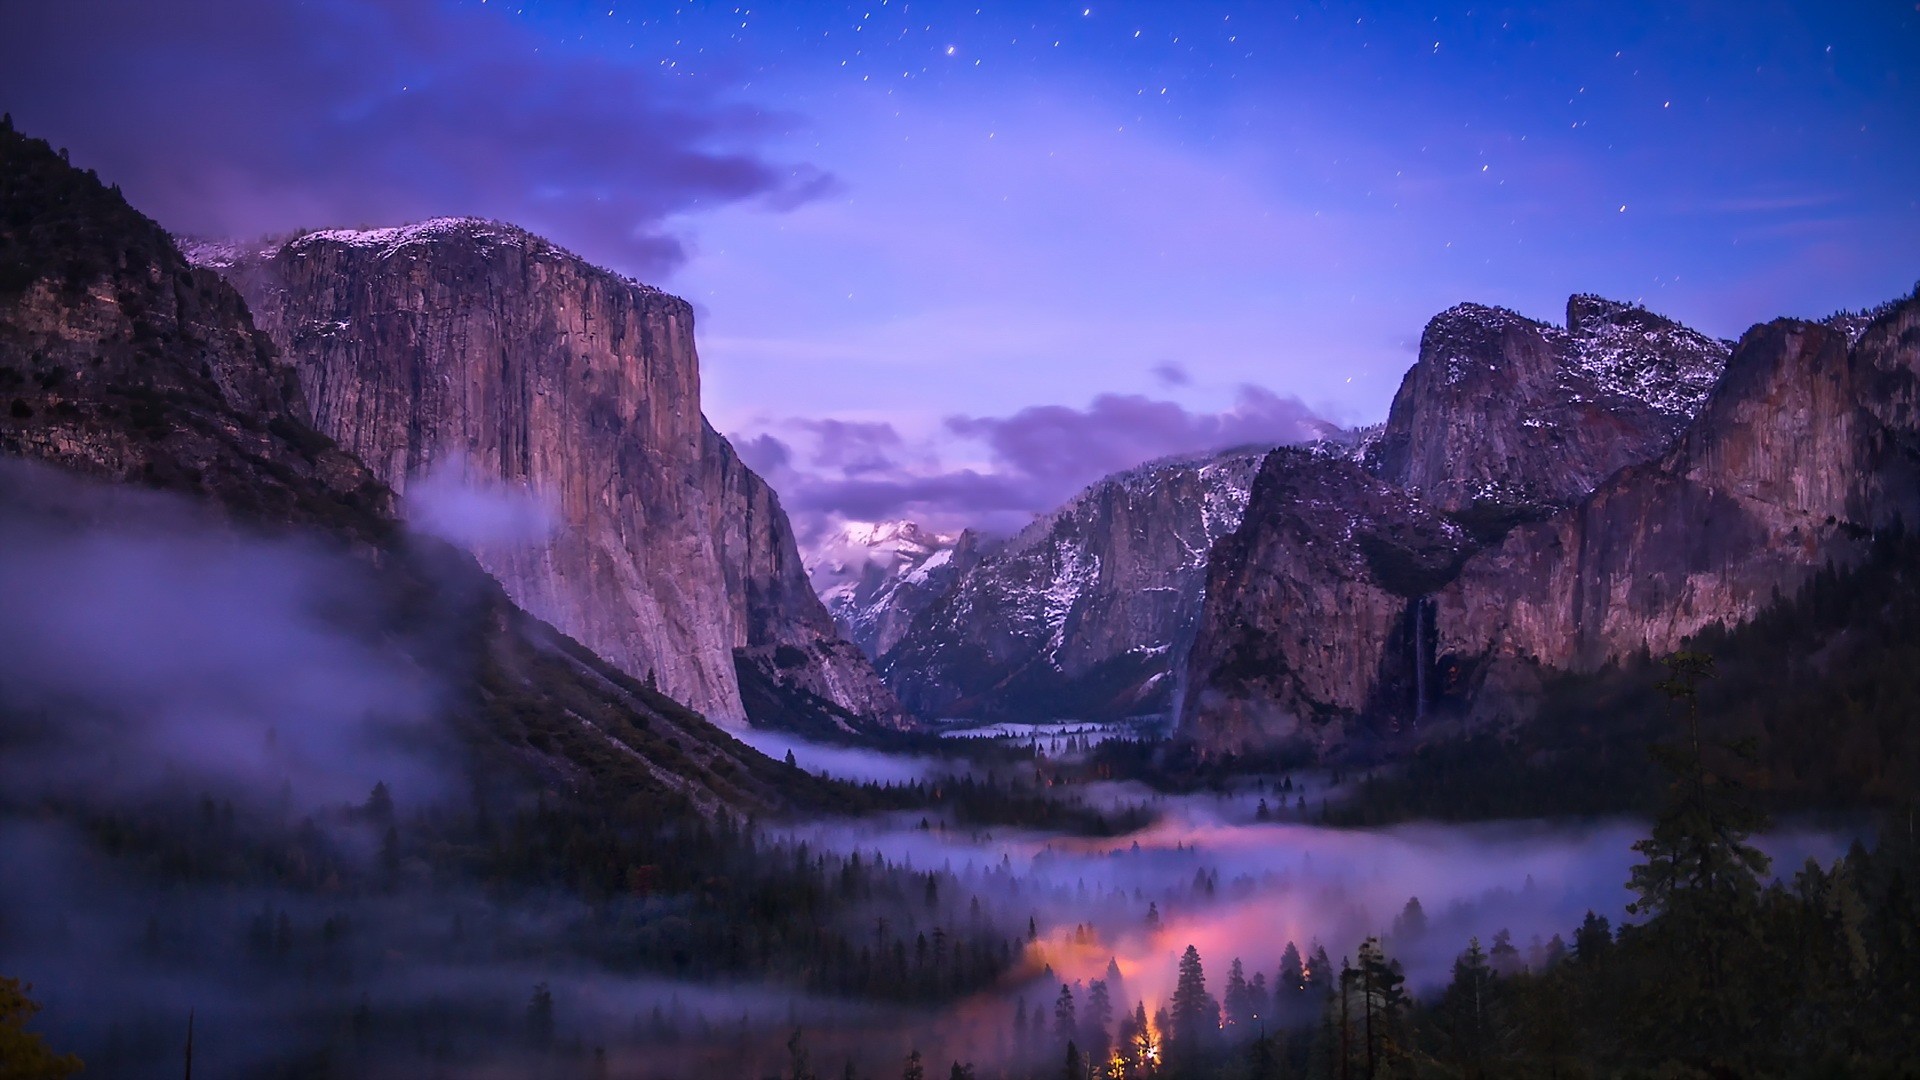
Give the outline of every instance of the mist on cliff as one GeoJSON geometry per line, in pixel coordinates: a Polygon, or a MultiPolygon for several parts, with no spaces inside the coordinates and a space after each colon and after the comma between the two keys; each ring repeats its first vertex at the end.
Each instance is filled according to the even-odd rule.
{"type": "Polygon", "coordinates": [[[410,528],[471,550],[487,547],[511,547],[538,544],[552,535],[560,521],[555,498],[531,485],[501,480],[473,466],[463,457],[456,456],[442,461],[408,480],[402,507],[410,528]]]}

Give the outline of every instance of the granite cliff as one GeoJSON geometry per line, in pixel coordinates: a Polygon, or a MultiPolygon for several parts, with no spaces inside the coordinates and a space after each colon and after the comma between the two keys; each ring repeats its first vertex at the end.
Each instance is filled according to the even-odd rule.
{"type": "Polygon", "coordinates": [[[906,717],[860,653],[841,639],[806,578],[790,527],[775,495],[703,419],[691,307],[678,298],[604,270],[516,227],[470,219],[441,219],[399,228],[321,231],[265,245],[195,244],[189,254],[232,280],[297,373],[313,423],[399,493],[449,471],[469,482],[512,485],[545,502],[555,525],[544,545],[470,543],[472,552],[518,603],[629,673],[721,723],[786,722],[780,697],[841,727],[904,724],[906,717]],[[772,692],[742,698],[742,673],[772,692]]]}
{"type": "Polygon", "coordinates": [[[1353,452],[1274,453],[1264,465],[1241,528],[1216,549],[1180,709],[1181,729],[1205,749],[1219,752],[1292,737],[1326,747],[1358,731],[1387,736],[1419,727],[1435,705],[1461,701],[1467,673],[1440,641],[1437,594],[1488,544],[1526,544],[1527,526],[1582,502],[1614,473],[1667,451],[1700,411],[1727,363],[1728,345],[1637,307],[1583,295],[1570,298],[1564,329],[1497,308],[1462,304],[1433,318],[1380,432],[1353,452]]]}
{"type": "Polygon", "coordinates": [[[1791,595],[1820,566],[1855,562],[1873,532],[1920,516],[1920,298],[1916,296],[1854,329],[1785,319],[1755,327],[1744,336],[1706,405],[1678,443],[1657,458],[1622,470],[1576,505],[1540,523],[1524,525],[1467,563],[1458,579],[1436,594],[1436,649],[1442,664],[1458,673],[1465,697],[1482,718],[1523,713],[1533,674],[1540,669],[1590,670],[1643,649],[1663,655],[1709,624],[1738,625],[1781,595],[1791,595]]]}
{"type": "Polygon", "coordinates": [[[623,800],[625,805],[753,812],[782,806],[809,781],[759,755],[517,607],[468,554],[402,527],[394,493],[375,472],[309,425],[299,377],[250,319],[243,299],[218,275],[190,265],[164,231],[46,145],[0,127],[0,504],[10,526],[60,530],[82,539],[96,529],[161,530],[204,518],[238,536],[295,537],[364,568],[375,604],[334,614],[365,648],[419,669],[445,690],[445,723],[462,738],[477,795],[496,784],[541,786],[623,800]]]}

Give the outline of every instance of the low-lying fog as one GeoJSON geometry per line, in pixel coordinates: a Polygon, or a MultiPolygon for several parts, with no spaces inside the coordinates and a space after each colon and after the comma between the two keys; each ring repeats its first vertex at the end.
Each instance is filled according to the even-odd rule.
{"type": "MultiPolygon", "coordinates": [[[[1591,910],[1619,923],[1640,822],[1580,821],[1348,830],[1313,827],[1295,808],[1327,796],[1324,776],[1249,781],[1231,795],[1167,796],[1127,784],[1089,784],[1069,794],[1104,807],[1149,807],[1155,823],[1130,835],[1103,840],[1023,830],[964,828],[928,812],[763,824],[768,838],[804,845],[826,874],[855,854],[937,874],[923,908],[852,910],[867,926],[939,937],[938,924],[1024,944],[999,984],[940,1010],[809,997],[772,985],[728,985],[619,974],[568,945],[589,904],[561,894],[537,899],[427,884],[381,894],[258,890],[174,883],[102,852],[103,838],[138,829],[161,792],[184,788],[212,795],[184,811],[208,819],[273,804],[353,859],[374,861],[381,842],[355,806],[376,778],[394,783],[416,802],[459,797],[458,764],[437,732],[439,687],[338,626],[366,577],[347,556],[208,526],[153,497],[48,496],[46,474],[3,474],[0,496],[66,505],[45,522],[0,521],[0,719],[13,724],[0,772],[0,974],[30,981],[45,1009],[35,1026],[83,1057],[116,1054],[131,1075],[175,1076],[190,1008],[206,1075],[233,1075],[292,1058],[315,1074],[406,1075],[475,1028],[502,1039],[529,1024],[539,984],[551,994],[552,1044],[586,1068],[627,1076],[771,1076],[806,1054],[818,1073],[895,1077],[908,1050],[921,1049],[934,1076],[961,1059],[983,1071],[1053,1051],[1013,1036],[1015,1010],[1050,1016],[1063,983],[1084,1003],[1093,980],[1106,980],[1116,1014],[1166,1001],[1181,951],[1197,946],[1216,997],[1233,959],[1273,984],[1289,942],[1310,958],[1318,944],[1336,967],[1368,934],[1382,934],[1416,990],[1435,987],[1469,938],[1508,933],[1521,962],[1537,962],[1591,910]],[[315,1064],[313,1048],[372,1038],[380,1016],[402,1018],[417,1061],[315,1064]],[[122,809],[84,831],[42,807],[79,800],[122,809]],[[1416,896],[1423,917],[1403,917],[1416,896]]],[[[746,741],[811,771],[864,782],[938,784],[971,767],[938,747],[906,757],[752,731],[746,741]]],[[[1851,836],[1784,828],[1763,840],[1780,874],[1839,855],[1851,836]]],[[[1069,725],[986,733],[1070,754],[1086,732],[1069,725]]],[[[623,918],[676,919],[673,903],[623,901],[623,918]]],[[[496,1075],[529,1075],[528,1061],[502,1050],[496,1075]]]]}

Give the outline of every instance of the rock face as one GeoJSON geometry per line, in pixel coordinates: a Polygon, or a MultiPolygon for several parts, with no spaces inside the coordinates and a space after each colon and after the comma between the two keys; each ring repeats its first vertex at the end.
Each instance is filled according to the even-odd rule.
{"type": "MultiPolygon", "coordinates": [[[[1469,675],[1474,686],[1524,687],[1533,667],[1586,670],[1642,649],[1661,655],[1709,624],[1745,622],[1778,594],[1790,594],[1825,561],[1851,562],[1869,532],[1920,515],[1920,296],[1856,328],[1783,320],[1749,330],[1698,418],[1669,453],[1612,477],[1578,505],[1541,523],[1519,527],[1498,546],[1478,555],[1436,599],[1437,646],[1445,663],[1469,675]]],[[[1485,717],[1514,711],[1504,695],[1482,694],[1475,707],[1485,717]]]]}
{"type": "Polygon", "coordinates": [[[787,793],[805,782],[518,609],[467,554],[401,529],[392,491],[365,465],[307,424],[299,379],[252,323],[242,298],[216,274],[190,266],[164,231],[46,146],[0,127],[0,371],[0,505],[10,526],[72,532],[108,526],[129,537],[205,515],[276,536],[290,532],[364,563],[380,607],[344,619],[366,648],[427,673],[446,693],[447,725],[469,749],[476,792],[506,778],[614,799],[747,813],[789,805],[787,793]],[[192,501],[188,508],[133,488],[160,489],[192,501]]]}
{"type": "MultiPolygon", "coordinates": [[[[910,722],[864,653],[841,636],[808,577],[788,520],[771,488],[739,460],[730,443],[703,422],[704,448],[702,473],[709,505],[719,510],[715,518],[717,549],[725,579],[736,668],[751,668],[788,698],[798,698],[803,707],[817,704],[825,710],[827,722],[842,729],[876,723],[900,728],[910,722]]],[[[749,708],[747,713],[757,721],[779,722],[778,710],[749,708]]]]}
{"type": "Polygon", "coordinates": [[[1448,511],[1472,511],[1490,519],[1534,516],[1577,500],[1618,469],[1664,451],[1699,408],[1726,362],[1729,346],[1644,310],[1595,297],[1577,295],[1568,300],[1565,330],[1501,309],[1463,303],[1435,317],[1424,331],[1418,360],[1402,382],[1371,461],[1381,477],[1448,511]]]}
{"type": "Polygon", "coordinates": [[[1432,691],[1421,680],[1431,658],[1430,602],[1422,598],[1453,575],[1474,542],[1466,529],[1436,509],[1338,456],[1284,447],[1269,454],[1258,473],[1242,525],[1213,548],[1201,615],[1180,706],[1181,728],[1211,751],[1235,751],[1275,741],[1299,740],[1324,746],[1339,741],[1355,719],[1380,712],[1416,724],[1432,691]]]}
{"type": "Polygon", "coordinates": [[[840,642],[801,569],[791,531],[774,495],[702,418],[691,308],[676,297],[605,271],[515,227],[468,219],[441,219],[401,228],[311,233],[261,248],[197,244],[189,253],[239,285],[260,324],[294,364],[314,422],[403,496],[424,477],[447,473],[525,488],[546,503],[556,526],[545,545],[470,543],[473,553],[519,603],[634,676],[724,724],[746,721],[737,664],[764,665],[779,645],[805,653],[774,680],[821,695],[862,721],[894,725],[905,718],[857,652],[840,642]]]}
{"type": "Polygon", "coordinates": [[[1450,650],[1442,663],[1435,595],[1478,548],[1579,501],[1621,469],[1664,453],[1700,410],[1727,363],[1729,346],[1639,308],[1587,296],[1574,296],[1564,330],[1501,309],[1462,304],[1432,319],[1383,429],[1349,450],[1327,444],[1312,454],[1276,453],[1263,468],[1242,527],[1216,553],[1179,711],[1183,732],[1207,750],[1227,751],[1287,737],[1327,746],[1358,729],[1390,734],[1419,725],[1434,704],[1459,698],[1463,671],[1450,650]]]}
{"type": "Polygon", "coordinates": [[[915,617],[928,608],[983,557],[983,549],[992,547],[971,529],[957,534],[936,533],[910,521],[847,522],[815,542],[805,556],[815,588],[845,636],[871,657],[878,658],[903,639],[915,617]]]}
{"type": "Polygon", "coordinates": [[[914,620],[904,637],[881,657],[880,667],[903,702],[925,716],[1113,718],[1168,710],[1173,702],[1172,683],[1192,636],[1212,545],[1238,525],[1264,449],[1242,449],[1214,455],[1157,462],[1101,480],[982,559],[914,620]]]}

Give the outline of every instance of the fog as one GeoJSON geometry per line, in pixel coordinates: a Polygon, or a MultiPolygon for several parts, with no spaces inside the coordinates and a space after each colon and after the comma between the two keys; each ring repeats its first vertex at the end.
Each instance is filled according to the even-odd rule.
{"type": "MultiPolygon", "coordinates": [[[[1152,810],[1153,824],[1117,839],[964,825],[932,809],[761,824],[770,859],[799,850],[828,882],[853,859],[932,875],[924,901],[848,899],[824,915],[860,934],[1018,943],[1003,975],[942,1008],[804,994],[772,981],[679,979],[621,962],[609,943],[684,921],[694,901],[669,895],[586,899],[570,892],[488,889],[415,858],[393,863],[382,841],[394,819],[430,821],[471,798],[469,768],[448,724],[449,691],[396,640],[367,562],[324,545],[222,525],[164,497],[87,486],[38,468],[0,467],[0,873],[0,972],[35,983],[42,1031],[118,1075],[175,1075],[189,1009],[206,1075],[234,1075],[293,1060],[339,1076],[532,1075],[556,1061],[640,1076],[771,1076],[802,1052],[825,1074],[851,1059],[863,1075],[895,1076],[908,1049],[923,1050],[935,1076],[954,1058],[992,1070],[1052,1053],[1009,1035],[1016,1007],[1048,1009],[1063,982],[1079,997],[1117,966],[1116,1010],[1166,1000],[1181,950],[1197,946],[1216,996],[1232,959],[1274,981],[1283,948],[1323,946],[1335,965],[1369,934],[1382,934],[1416,990],[1435,988],[1469,938],[1507,931],[1524,962],[1540,963],[1555,934],[1568,938],[1589,909],[1619,923],[1641,823],[1626,820],[1334,830],[1291,819],[1289,800],[1328,796],[1327,778],[1303,773],[1221,794],[1167,796],[1130,783],[1054,787],[1036,763],[970,765],[963,746],[899,756],[754,730],[747,741],[816,774],[887,783],[1014,774],[1053,797],[1152,810]],[[246,888],[222,868],[234,860],[268,863],[299,887],[246,888]],[[527,1038],[535,985],[551,993],[552,1039],[535,1054],[527,1038]],[[1425,911],[1424,928],[1395,923],[1412,896],[1425,911]],[[369,798],[376,782],[392,793],[391,809],[369,798]],[[1262,797],[1286,820],[1257,820],[1262,797]]],[[[1783,829],[1764,841],[1780,872],[1839,855],[1850,836],[1783,829]]]]}
{"type": "Polygon", "coordinates": [[[150,797],[166,792],[215,790],[224,798],[289,799],[303,809],[365,797],[379,780],[417,799],[436,799],[459,768],[435,718],[442,689],[401,651],[383,646],[370,623],[383,608],[365,564],[299,540],[214,527],[171,500],[143,493],[83,486],[44,469],[0,462],[0,596],[0,705],[12,719],[0,779],[11,800],[72,796],[94,800],[150,797]]]}

